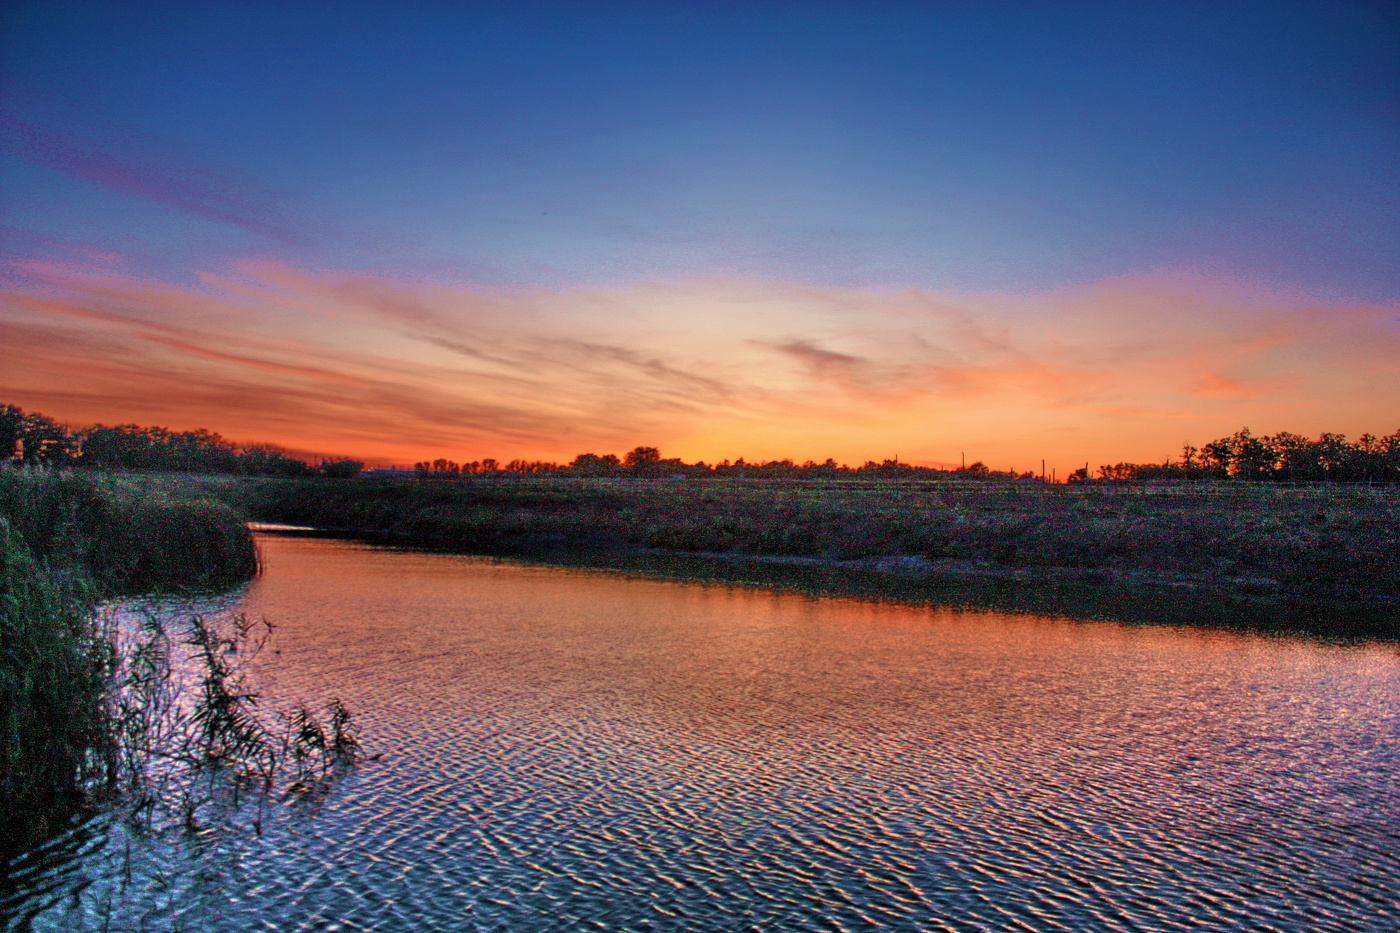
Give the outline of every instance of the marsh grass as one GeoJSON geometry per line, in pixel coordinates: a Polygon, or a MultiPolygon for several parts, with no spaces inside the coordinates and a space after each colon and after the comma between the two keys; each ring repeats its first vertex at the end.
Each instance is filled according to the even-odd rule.
{"type": "Polygon", "coordinates": [[[74,572],[56,571],[38,561],[13,528],[0,519],[0,837],[16,848],[52,833],[83,801],[88,789],[106,785],[114,778],[117,737],[108,730],[106,699],[114,659],[111,645],[98,636],[92,622],[96,593],[89,580],[74,572]]]}
{"type": "Polygon", "coordinates": [[[727,564],[767,580],[766,563],[779,578],[818,578],[844,592],[843,575],[867,599],[912,593],[921,601],[1141,622],[1190,623],[1348,638],[1400,638],[1400,487],[1314,484],[1294,486],[1239,481],[1057,485],[1005,481],[664,479],[483,475],[448,481],[378,478],[356,480],[168,477],[151,479],[224,501],[255,519],[307,526],[386,544],[600,566],[627,566],[654,555],[666,576],[704,576],[727,564]]]}
{"type": "Polygon", "coordinates": [[[1274,590],[1282,594],[1331,593],[1350,598],[1400,599],[1400,488],[1331,485],[1291,487],[1240,482],[1075,487],[1005,482],[782,481],[593,479],[513,476],[464,478],[456,482],[364,479],[350,481],[249,479],[224,486],[217,494],[260,519],[377,535],[389,539],[485,552],[530,552],[553,546],[577,548],[658,549],[668,552],[805,557],[841,562],[894,556],[1008,569],[1093,571],[1123,579],[1145,574],[1274,590]]]}
{"type": "Polygon", "coordinates": [[[238,802],[245,788],[260,788],[265,795],[281,779],[296,786],[323,777],[337,765],[353,760],[359,749],[348,714],[337,701],[321,713],[265,711],[247,679],[247,665],[265,641],[271,627],[239,618],[220,622],[192,613],[181,619],[148,615],[136,625],[102,600],[136,593],[195,594],[226,590],[249,581],[258,569],[256,550],[241,515],[226,504],[180,490],[158,489],[119,476],[0,469],[0,857],[19,853],[101,806],[120,801],[149,823],[179,812],[189,825],[215,800],[238,802]]]}
{"type": "Polygon", "coordinates": [[[256,551],[241,515],[229,505],[186,489],[154,487],[126,477],[88,472],[0,469],[0,512],[40,561],[82,568],[104,596],[159,592],[224,591],[250,580],[258,570],[256,551]]]}

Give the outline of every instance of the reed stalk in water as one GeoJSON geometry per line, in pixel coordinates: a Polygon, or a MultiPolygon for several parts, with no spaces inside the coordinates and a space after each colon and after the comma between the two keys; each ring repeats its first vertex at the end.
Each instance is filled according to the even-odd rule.
{"type": "Polygon", "coordinates": [[[328,726],[304,708],[293,715],[262,714],[241,666],[258,645],[258,627],[240,618],[222,627],[198,615],[187,618],[185,640],[154,619],[125,636],[100,605],[102,598],[137,593],[214,592],[245,583],[257,572],[257,555],[242,517],[226,505],[205,499],[166,495],[116,477],[0,469],[0,840],[1,856],[24,850],[105,801],[122,796],[138,811],[154,812],[172,786],[191,817],[201,804],[190,776],[198,773],[236,789],[252,779],[269,790],[285,762],[296,784],[359,752],[347,711],[337,702],[327,708],[328,726]],[[172,766],[183,773],[169,780],[172,766]]]}

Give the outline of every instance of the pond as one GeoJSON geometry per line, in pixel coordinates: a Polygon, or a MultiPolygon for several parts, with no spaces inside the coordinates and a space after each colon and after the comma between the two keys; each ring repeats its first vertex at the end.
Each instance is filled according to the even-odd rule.
{"type": "Polygon", "coordinates": [[[313,797],[276,805],[264,825],[144,835],[98,820],[23,863],[5,903],[10,929],[367,930],[814,930],[1378,930],[1400,926],[1400,656],[1393,644],[1344,645],[1189,628],[1156,628],[855,600],[384,549],[339,540],[262,536],[266,570],[239,608],[277,626],[254,671],[268,700],[340,698],[354,712],[369,759],[313,797]]]}

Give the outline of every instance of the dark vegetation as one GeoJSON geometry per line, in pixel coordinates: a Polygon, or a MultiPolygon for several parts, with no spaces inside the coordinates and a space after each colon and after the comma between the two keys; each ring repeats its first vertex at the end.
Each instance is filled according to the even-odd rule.
{"type": "MultiPolygon", "coordinates": [[[[1168,459],[1160,464],[1121,463],[1100,465],[1095,477],[1087,464],[1066,477],[1070,483],[1237,480],[1300,483],[1400,483],[1400,431],[1384,437],[1366,434],[1350,444],[1343,435],[1328,432],[1313,440],[1287,432],[1257,438],[1245,427],[1233,435],[1207,443],[1203,448],[1185,445],[1179,460],[1168,459]]],[[[508,473],[518,475],[558,475],[596,477],[695,477],[814,480],[847,478],[925,480],[954,479],[1046,481],[1032,471],[993,471],[980,461],[952,470],[916,466],[891,459],[852,467],[831,461],[796,463],[789,459],[763,462],[729,461],[688,464],[676,458],[663,459],[655,447],[637,447],[621,459],[614,455],[580,454],[569,464],[516,460],[502,465],[491,459],[460,464],[443,458],[414,464],[418,478],[435,479],[508,473]]]]}
{"type": "Polygon", "coordinates": [[[740,558],[767,556],[847,563],[936,578],[973,576],[1127,584],[1229,592],[1260,600],[1300,597],[1400,607],[1400,490],[1378,486],[1281,486],[1241,483],[1053,485],[969,482],[697,480],[627,480],[498,476],[437,483],[382,479],[349,482],[256,480],[223,483],[219,496],[261,520],[378,535],[391,542],[432,544],[479,552],[534,553],[550,549],[635,550],[639,548],[740,558]]]}
{"type": "Polygon", "coordinates": [[[341,708],[332,709],[329,731],[305,711],[278,729],[255,714],[256,697],[246,689],[236,660],[250,653],[255,627],[238,620],[225,630],[211,620],[191,618],[187,632],[171,632],[152,621],[138,633],[121,633],[101,602],[109,597],[139,593],[193,593],[228,589],[248,581],[257,571],[257,555],[242,516],[223,503],[186,494],[173,496],[130,480],[98,474],[0,469],[0,857],[21,851],[107,800],[122,799],[150,813],[171,785],[153,785],[154,764],[185,763],[180,799],[189,823],[199,806],[189,776],[196,771],[224,781],[257,776],[270,785],[280,760],[293,759],[298,775],[313,764],[354,755],[354,743],[341,708]],[[185,702],[172,666],[178,655],[188,655],[199,673],[196,694],[185,702]]]}
{"type": "MultiPolygon", "coordinates": [[[[1060,484],[1027,473],[993,472],[980,462],[955,471],[916,467],[894,459],[863,464],[726,461],[713,465],[663,458],[655,447],[636,447],[624,457],[583,453],[567,465],[527,461],[420,462],[414,472],[358,474],[358,464],[281,469],[240,479],[167,475],[197,472],[198,458],[174,453],[202,445],[222,457],[232,448],[206,432],[177,435],[155,429],[94,428],[68,436],[40,417],[10,409],[36,440],[14,435],[21,460],[78,467],[145,464],[127,475],[148,502],[214,498],[255,519],[370,535],[400,543],[509,554],[649,552],[827,563],[935,581],[1001,579],[1028,585],[1086,583],[1140,590],[1167,587],[1152,599],[1210,590],[1264,604],[1297,598],[1393,611],[1400,602],[1400,436],[1363,436],[1353,443],[1334,433],[1311,440],[1288,433],[1256,437],[1247,428],[1160,464],[1103,464],[1091,480],[1087,465],[1060,484]],[[160,457],[117,457],[113,437],[160,457]]],[[[235,458],[214,472],[236,474],[235,458]]]]}
{"type": "MultiPolygon", "coordinates": [[[[88,581],[55,572],[38,561],[11,527],[0,528],[0,681],[0,835],[17,849],[47,835],[82,803],[82,787],[103,781],[114,754],[105,720],[107,676],[113,662],[110,646],[97,637],[91,620],[95,595],[88,581]]],[[[9,854],[8,846],[0,843],[0,855],[9,854]]]]}
{"type": "Polygon", "coordinates": [[[230,589],[252,578],[257,572],[257,556],[240,514],[215,499],[170,494],[128,478],[95,472],[0,470],[0,517],[37,561],[73,576],[87,576],[98,595],[113,596],[143,593],[230,589]]]}
{"type": "MultiPolygon", "coordinates": [[[[364,464],[353,460],[324,461],[315,467],[271,446],[257,445],[240,448],[207,429],[176,433],[160,427],[94,425],[71,433],[46,416],[0,405],[0,462],[124,471],[206,473],[239,475],[349,478],[359,475],[364,464]]],[[[1341,434],[1325,433],[1315,440],[1287,432],[1256,437],[1245,428],[1198,448],[1185,444],[1179,460],[1168,459],[1160,464],[1121,463],[1100,465],[1094,475],[1087,464],[1065,479],[1070,483],[1240,480],[1297,483],[1400,483],[1400,430],[1386,437],[1365,434],[1352,443],[1341,434]]],[[[662,458],[657,447],[638,446],[624,456],[583,453],[567,464],[516,459],[503,464],[491,458],[461,463],[444,458],[414,464],[417,478],[437,480],[491,475],[598,477],[691,477],[818,480],[847,478],[924,480],[949,479],[1045,481],[1033,471],[996,471],[979,462],[951,470],[911,465],[894,458],[853,467],[833,461],[796,463],[790,459],[759,462],[686,463],[677,458],[662,458]]]]}
{"type": "Polygon", "coordinates": [[[97,425],[71,432],[44,415],[26,412],[13,405],[0,406],[0,463],[8,459],[31,466],[71,467],[102,470],[296,476],[322,475],[353,478],[364,465],[354,460],[324,461],[315,467],[267,444],[240,447],[205,429],[176,433],[161,427],[144,427],[133,424],[111,426],[97,425]]]}
{"type": "MultiPolygon", "coordinates": [[[[1200,449],[1186,444],[1178,461],[1169,459],[1162,464],[1121,463],[1099,466],[1098,479],[1117,482],[1144,481],[1208,481],[1229,479],[1262,482],[1307,483],[1400,483],[1400,430],[1384,438],[1365,433],[1352,444],[1341,434],[1325,433],[1315,440],[1287,432],[1256,437],[1245,427],[1233,435],[1210,442],[1200,449]]],[[[1069,476],[1069,482],[1089,481],[1087,465],[1069,476]]]]}
{"type": "Polygon", "coordinates": [[[1003,480],[1033,480],[1032,472],[996,471],[979,462],[952,471],[903,463],[896,458],[850,467],[829,459],[820,463],[809,461],[799,464],[790,459],[750,462],[742,458],[712,465],[704,462],[686,463],[678,458],[663,458],[655,447],[637,447],[620,459],[615,455],[580,454],[568,464],[540,461],[512,460],[504,464],[490,458],[460,464],[444,458],[416,463],[414,473],[418,479],[443,481],[461,477],[498,475],[642,478],[710,477],[769,479],[832,479],[844,477],[903,479],[946,477],[1003,480]]]}

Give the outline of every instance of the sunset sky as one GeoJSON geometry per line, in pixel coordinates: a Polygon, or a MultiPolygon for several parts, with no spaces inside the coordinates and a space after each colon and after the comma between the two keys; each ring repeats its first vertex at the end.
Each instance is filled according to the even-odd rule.
{"type": "Polygon", "coordinates": [[[819,2],[457,3],[87,3],[11,0],[0,18],[0,400],[74,424],[141,422],[389,464],[436,457],[563,460],[647,444],[684,459],[899,459],[931,466],[981,460],[998,469],[1158,460],[1232,431],[1386,433],[1400,429],[1400,8],[1393,3],[823,3],[819,2]]]}

